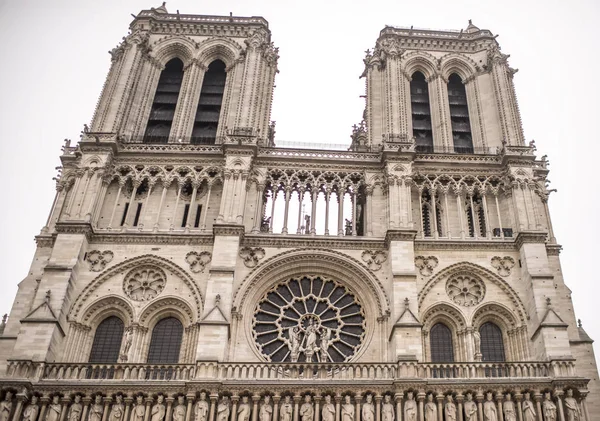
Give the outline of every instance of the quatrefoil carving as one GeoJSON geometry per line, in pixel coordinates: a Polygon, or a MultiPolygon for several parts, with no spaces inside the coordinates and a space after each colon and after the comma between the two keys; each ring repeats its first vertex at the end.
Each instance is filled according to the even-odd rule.
{"type": "Polygon", "coordinates": [[[437,258],[433,256],[415,256],[415,265],[423,276],[430,276],[433,272],[433,270],[437,267],[439,262],[437,258]]]}
{"type": "Polygon", "coordinates": [[[211,253],[206,251],[198,253],[199,252],[192,251],[187,254],[185,260],[189,265],[192,272],[196,273],[203,272],[205,267],[211,260],[211,253]]]}
{"type": "Polygon", "coordinates": [[[91,271],[98,272],[103,271],[107,264],[111,262],[115,254],[109,250],[104,251],[94,250],[87,253],[86,260],[88,261],[91,271]]]}
{"type": "Polygon", "coordinates": [[[243,260],[245,266],[251,268],[255,267],[261,259],[265,257],[265,250],[260,247],[255,248],[249,247],[244,247],[240,249],[239,255],[243,260]]]}
{"type": "Polygon", "coordinates": [[[361,258],[367,265],[371,270],[376,271],[382,267],[382,263],[387,260],[387,253],[384,251],[379,251],[365,250],[362,254],[361,258]]]}
{"type": "Polygon", "coordinates": [[[502,257],[494,256],[491,260],[491,265],[496,268],[499,274],[500,275],[505,277],[510,275],[511,269],[515,266],[515,262],[513,258],[509,256],[502,257]]]}

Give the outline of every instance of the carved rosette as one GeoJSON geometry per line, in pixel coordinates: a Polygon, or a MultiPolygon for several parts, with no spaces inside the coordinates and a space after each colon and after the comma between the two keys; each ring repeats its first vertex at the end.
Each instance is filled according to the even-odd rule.
{"type": "Polygon", "coordinates": [[[206,251],[198,253],[199,252],[192,251],[187,254],[185,260],[189,264],[191,272],[198,273],[203,272],[205,267],[211,260],[211,253],[206,251]]]}
{"type": "Polygon", "coordinates": [[[131,270],[125,277],[123,287],[125,294],[135,301],[149,301],[153,299],[163,291],[166,284],[166,275],[163,270],[156,266],[147,265],[131,270]]]}
{"type": "Polygon", "coordinates": [[[94,250],[87,253],[86,260],[89,264],[90,270],[95,272],[99,272],[105,269],[106,265],[112,261],[114,254],[112,251],[108,250],[104,251],[94,250]]]}
{"type": "Polygon", "coordinates": [[[255,267],[261,259],[265,257],[265,250],[261,247],[251,248],[253,247],[244,247],[240,249],[239,255],[243,260],[245,266],[251,268],[255,267]]]}
{"type": "Polygon", "coordinates": [[[502,257],[494,256],[491,260],[491,265],[498,271],[499,275],[505,277],[510,275],[511,269],[515,266],[515,262],[513,258],[509,256],[502,257]]]}
{"type": "Polygon", "coordinates": [[[439,261],[435,256],[415,256],[415,265],[419,270],[420,274],[427,277],[432,275],[433,271],[438,265],[439,261]]]}
{"type": "Polygon", "coordinates": [[[365,250],[361,256],[362,260],[366,263],[369,268],[374,271],[381,269],[382,265],[387,259],[387,252],[383,251],[379,251],[365,250]]]}
{"type": "Polygon", "coordinates": [[[481,302],[485,295],[485,284],[480,279],[466,273],[464,274],[459,274],[452,277],[446,282],[446,293],[453,302],[459,305],[467,307],[474,306],[481,302]]]}

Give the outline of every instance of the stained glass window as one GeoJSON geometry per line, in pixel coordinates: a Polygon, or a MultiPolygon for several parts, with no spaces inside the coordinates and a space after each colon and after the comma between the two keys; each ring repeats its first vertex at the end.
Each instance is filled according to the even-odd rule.
{"type": "Polygon", "coordinates": [[[154,364],[173,364],[179,362],[179,356],[183,334],[183,327],[180,321],[172,317],[161,319],[156,325],[153,330],[148,355],[147,362],[154,364]]]}
{"type": "Polygon", "coordinates": [[[96,330],[89,359],[89,362],[94,363],[116,363],[119,357],[119,353],[123,336],[124,326],[122,320],[115,316],[110,316],[102,321],[96,330]]]}
{"type": "Polygon", "coordinates": [[[445,325],[441,323],[437,323],[431,328],[430,335],[431,361],[434,362],[453,362],[454,360],[452,337],[452,334],[449,328],[445,325]]]}

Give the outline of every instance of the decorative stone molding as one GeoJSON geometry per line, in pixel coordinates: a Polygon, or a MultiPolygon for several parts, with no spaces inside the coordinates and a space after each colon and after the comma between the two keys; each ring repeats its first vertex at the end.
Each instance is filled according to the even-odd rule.
{"type": "Polygon", "coordinates": [[[415,256],[415,267],[419,268],[419,272],[424,276],[431,276],[433,272],[434,268],[438,266],[438,259],[434,256],[415,256]]]}
{"type": "Polygon", "coordinates": [[[158,267],[149,265],[137,268],[129,272],[125,277],[123,285],[123,288],[126,294],[134,301],[149,301],[153,299],[163,291],[166,284],[166,275],[164,271],[158,267]]]}
{"type": "Polygon", "coordinates": [[[365,250],[361,256],[362,260],[366,263],[369,268],[374,271],[381,269],[382,265],[387,259],[387,252],[379,250],[374,251],[370,250],[365,250]]]}
{"type": "Polygon", "coordinates": [[[264,248],[260,247],[253,248],[251,247],[244,247],[240,249],[239,255],[243,260],[245,266],[251,268],[255,267],[261,259],[265,257],[265,252],[264,248]]]}
{"type": "Polygon", "coordinates": [[[86,260],[89,264],[90,270],[95,272],[99,272],[105,269],[106,265],[112,261],[114,254],[112,251],[108,250],[104,251],[94,250],[86,253],[86,260]]]}
{"type": "Polygon", "coordinates": [[[502,257],[494,256],[491,260],[491,265],[498,271],[499,275],[506,277],[510,275],[511,269],[515,266],[515,262],[513,258],[509,256],[502,257]]]}
{"type": "Polygon", "coordinates": [[[198,273],[203,272],[206,265],[212,260],[211,253],[206,251],[198,253],[193,250],[186,255],[185,260],[189,264],[191,272],[198,273]]]}
{"type": "Polygon", "coordinates": [[[450,299],[455,303],[465,307],[475,306],[483,300],[486,291],[485,284],[478,278],[465,273],[450,277],[446,283],[446,292],[450,299]]]}

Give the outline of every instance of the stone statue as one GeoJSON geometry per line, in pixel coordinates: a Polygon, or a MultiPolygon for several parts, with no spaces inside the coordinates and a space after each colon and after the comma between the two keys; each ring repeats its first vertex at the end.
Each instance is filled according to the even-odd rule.
{"type": "Polygon", "coordinates": [[[300,351],[304,351],[306,356],[306,362],[312,362],[312,358],[315,352],[319,352],[319,348],[317,345],[317,340],[318,326],[314,324],[314,320],[311,318],[305,332],[306,344],[304,349],[300,349],[300,351]]]}
{"type": "Polygon", "coordinates": [[[565,397],[564,402],[566,411],[566,415],[567,421],[580,421],[581,413],[578,404],[576,400],[573,396],[573,390],[568,388],[567,392],[567,397],[565,397]]]}
{"type": "Polygon", "coordinates": [[[132,411],[132,417],[131,421],[143,421],[144,419],[146,408],[145,410],[144,400],[143,396],[139,395],[138,395],[132,411]]]}
{"type": "MultiPolygon", "coordinates": [[[[59,401],[59,397],[60,396],[57,395],[53,396],[52,403],[48,406],[46,414],[46,421],[59,421],[60,419],[61,414],[62,410],[62,406],[59,401]]],[[[8,396],[8,391],[7,394],[8,396]]]]}
{"type": "Polygon", "coordinates": [[[433,400],[433,394],[428,394],[427,397],[427,402],[426,402],[424,410],[425,414],[425,421],[437,421],[438,416],[437,413],[437,407],[433,400]]]}
{"type": "Polygon", "coordinates": [[[133,340],[133,329],[131,326],[126,329],[124,337],[123,350],[121,357],[122,361],[128,361],[129,359],[129,352],[131,348],[133,340]]]}
{"type": "Polygon", "coordinates": [[[7,390],[4,401],[0,402],[0,421],[8,421],[11,413],[12,407],[12,403],[13,393],[7,390]]]}
{"type": "Polygon", "coordinates": [[[157,403],[152,407],[151,412],[151,421],[162,421],[165,417],[166,411],[164,403],[164,396],[162,395],[158,395],[157,398],[157,403]]]}
{"type": "Polygon", "coordinates": [[[199,400],[195,403],[194,413],[195,421],[206,421],[208,416],[209,408],[208,402],[206,400],[206,393],[201,391],[199,400]]]}
{"type": "Polygon", "coordinates": [[[545,395],[545,399],[542,405],[545,421],[556,421],[557,415],[557,408],[553,401],[552,401],[550,392],[546,392],[545,395]]]}
{"type": "Polygon", "coordinates": [[[112,406],[111,412],[110,414],[109,421],[123,421],[124,417],[124,411],[123,398],[120,394],[116,396],[116,401],[112,406]]]}
{"type": "Polygon", "coordinates": [[[367,393],[366,397],[366,401],[363,406],[362,409],[362,421],[374,421],[375,415],[375,409],[372,400],[372,395],[367,393]]]}
{"type": "Polygon", "coordinates": [[[536,414],[537,416],[535,409],[534,404],[530,399],[530,394],[526,392],[524,400],[522,403],[523,417],[523,421],[536,421],[536,414]]]}
{"type": "MultiPolygon", "coordinates": [[[[101,421],[103,416],[104,408],[102,404],[102,396],[98,394],[95,397],[94,403],[90,406],[89,415],[88,421],[101,421]]],[[[155,421],[154,419],[151,421],[155,421]]]]}
{"type": "Polygon", "coordinates": [[[217,406],[217,421],[228,421],[230,413],[229,400],[227,396],[223,396],[217,406]]]}
{"type": "Polygon", "coordinates": [[[457,410],[456,406],[453,401],[453,399],[451,395],[447,395],[447,398],[446,396],[447,401],[444,408],[445,416],[446,421],[456,421],[457,417],[457,410]]]}
{"type": "Polygon", "coordinates": [[[511,400],[511,395],[512,394],[508,393],[503,404],[504,417],[505,421],[516,421],[516,410],[514,401],[511,400]]]}
{"type": "Polygon", "coordinates": [[[467,393],[466,398],[467,399],[465,403],[464,402],[465,421],[477,421],[477,406],[475,402],[474,403],[472,395],[471,393],[467,393]]]}
{"type": "Polygon", "coordinates": [[[300,413],[299,413],[302,420],[303,421],[313,421],[314,417],[314,410],[310,395],[306,395],[304,399],[305,401],[300,408],[300,413]]]}
{"type": "Polygon", "coordinates": [[[293,407],[292,403],[291,402],[291,397],[288,395],[286,395],[280,409],[280,421],[292,421],[293,407]]]}
{"type": "Polygon", "coordinates": [[[290,344],[290,352],[291,362],[297,362],[300,352],[300,337],[301,333],[299,327],[295,326],[288,329],[290,344]]]}
{"type": "Polygon", "coordinates": [[[320,338],[320,356],[321,362],[327,362],[329,359],[328,349],[331,342],[331,329],[324,326],[320,338]]]}
{"type": "Polygon", "coordinates": [[[267,394],[264,398],[264,400],[259,412],[259,420],[262,421],[270,421],[272,420],[273,408],[270,402],[271,397],[267,394]]]}
{"type": "Polygon", "coordinates": [[[26,407],[23,413],[23,421],[37,421],[37,419],[39,412],[38,398],[35,394],[31,398],[29,405],[26,407]]]}
{"type": "Polygon", "coordinates": [[[81,396],[77,394],[74,398],[74,402],[71,405],[68,412],[67,417],[68,421],[80,421],[82,413],[82,409],[83,409],[81,402],[81,396]]]}
{"type": "Polygon", "coordinates": [[[341,421],[354,421],[355,412],[355,408],[353,404],[351,403],[351,399],[350,395],[345,395],[341,410],[341,421]]]}
{"type": "Polygon", "coordinates": [[[488,392],[486,395],[486,400],[483,405],[484,421],[498,421],[497,407],[494,402],[492,393],[488,392]]]}
{"type": "Polygon", "coordinates": [[[333,403],[331,401],[331,396],[326,394],[325,398],[325,402],[322,409],[322,421],[334,421],[335,417],[335,407],[333,403]]]}
{"type": "Polygon", "coordinates": [[[385,395],[384,398],[384,402],[382,406],[381,411],[382,421],[394,421],[395,419],[394,405],[392,404],[390,395],[385,395]]]}
{"type": "Polygon", "coordinates": [[[473,330],[473,336],[475,348],[475,355],[481,354],[481,336],[479,332],[475,330],[474,332],[473,330]]]}
{"type": "Polygon", "coordinates": [[[416,402],[414,398],[413,392],[408,392],[407,397],[407,399],[404,406],[405,418],[406,421],[416,421],[417,419],[417,406],[416,402]]]}
{"type": "Polygon", "coordinates": [[[238,421],[249,421],[250,419],[251,408],[248,402],[248,396],[242,396],[242,401],[239,405],[237,413],[237,417],[238,421]]]}
{"type": "Polygon", "coordinates": [[[173,410],[173,414],[172,417],[173,421],[185,421],[186,416],[186,412],[185,397],[181,395],[180,394],[177,398],[177,404],[173,410]]]}

